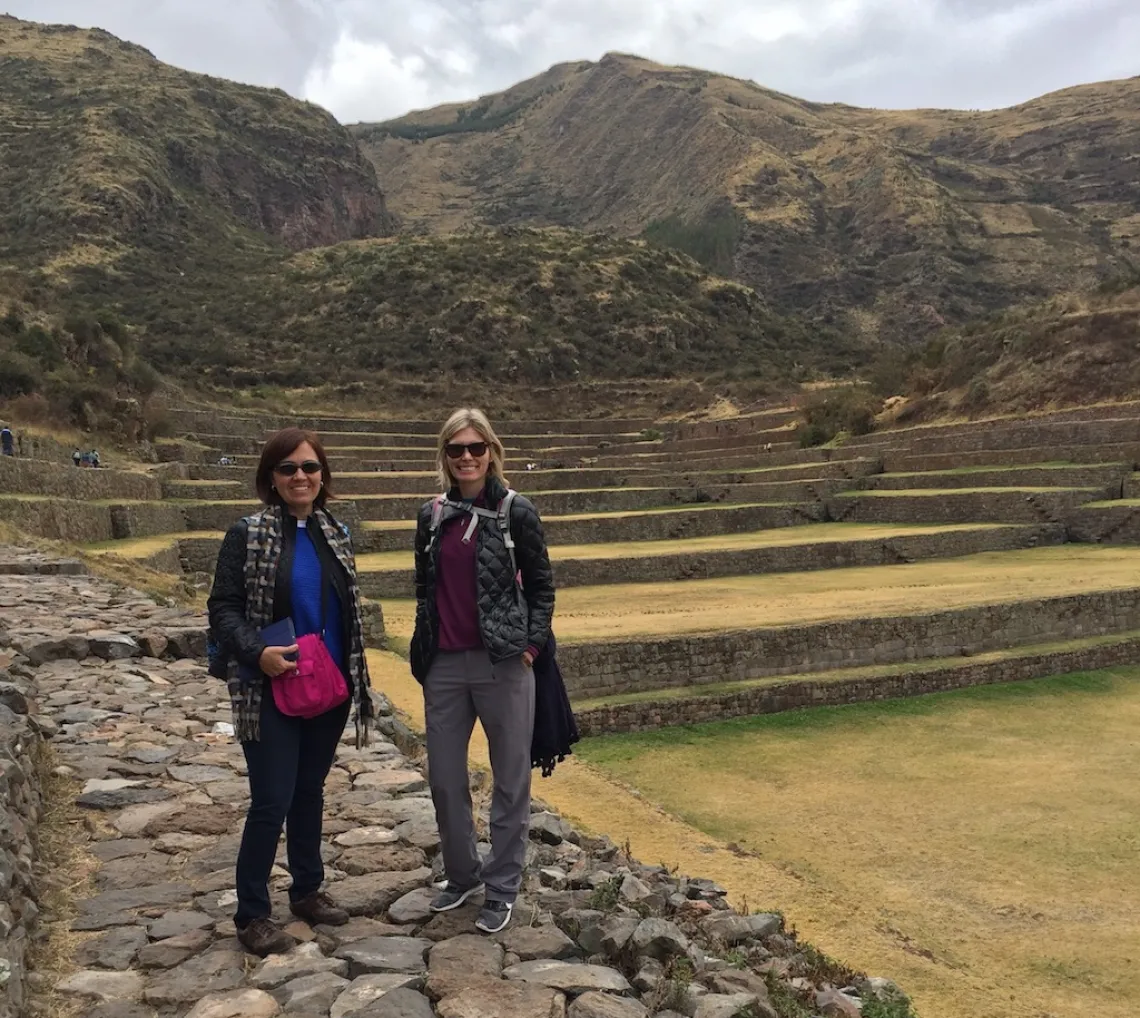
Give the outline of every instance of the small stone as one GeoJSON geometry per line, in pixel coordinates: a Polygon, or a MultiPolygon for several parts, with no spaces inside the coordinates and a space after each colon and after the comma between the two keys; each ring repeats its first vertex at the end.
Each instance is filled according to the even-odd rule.
{"type": "Polygon", "coordinates": [[[397,900],[410,891],[426,883],[431,877],[431,871],[424,866],[412,871],[367,874],[361,876],[349,877],[337,883],[336,888],[337,902],[352,915],[379,915],[397,900]]]}
{"type": "Polygon", "coordinates": [[[570,1005],[567,1018],[645,1018],[649,1013],[645,1005],[634,999],[615,996],[610,993],[591,991],[576,998],[570,1005]]]}
{"type": "Polygon", "coordinates": [[[197,930],[204,929],[212,924],[214,920],[207,914],[197,911],[172,910],[165,913],[159,918],[150,923],[148,930],[149,937],[153,940],[162,940],[182,934],[197,930]]]}
{"type": "Polygon", "coordinates": [[[235,772],[226,768],[204,765],[191,764],[187,765],[172,765],[167,768],[168,772],[173,779],[177,781],[194,784],[232,780],[235,776],[235,772]]]}
{"type": "Polygon", "coordinates": [[[162,658],[166,651],[168,643],[166,636],[157,630],[149,630],[138,636],[138,643],[143,656],[157,659],[162,658]]]}
{"type": "Polygon", "coordinates": [[[428,950],[433,946],[431,941],[420,938],[401,936],[372,937],[345,945],[336,951],[336,957],[348,961],[350,977],[354,978],[366,974],[389,972],[424,973],[427,969],[425,958],[428,950]]]}
{"type": "Polygon", "coordinates": [[[279,1013],[280,1009],[277,1001],[267,993],[257,989],[246,988],[229,992],[209,994],[198,1001],[184,1018],[272,1018],[279,1013]]]}
{"type": "Polygon", "coordinates": [[[689,948],[689,940],[673,922],[659,918],[650,917],[642,920],[637,926],[630,941],[633,948],[639,955],[656,958],[664,962],[675,956],[684,956],[689,948]]]}
{"type": "Polygon", "coordinates": [[[337,859],[336,866],[347,874],[355,876],[376,872],[408,871],[424,866],[426,861],[423,851],[413,846],[394,844],[392,845],[365,845],[348,849],[337,859]]]}
{"type": "Polygon", "coordinates": [[[130,926],[112,930],[82,944],[76,953],[76,960],[79,965],[122,971],[129,969],[140,949],[147,944],[147,936],[144,930],[136,926],[130,926]]]}
{"type": "Polygon", "coordinates": [[[353,781],[353,790],[378,790],[392,794],[416,792],[427,788],[427,781],[419,771],[407,769],[371,771],[359,774],[353,781]]]}
{"type": "Polygon", "coordinates": [[[707,994],[701,997],[696,1005],[694,1018],[752,1018],[756,1014],[757,998],[755,994],[740,993],[727,995],[721,994],[707,994]]]}
{"type": "Polygon", "coordinates": [[[129,888],[107,891],[79,902],[79,911],[89,914],[121,911],[138,908],[175,906],[189,900],[193,895],[193,889],[186,884],[173,882],[165,882],[136,888],[129,888]]]}
{"type": "Polygon", "coordinates": [[[815,1004],[820,1013],[827,1018],[861,1018],[862,1006],[858,1000],[834,988],[828,988],[815,993],[815,1004]]]}
{"type": "Polygon", "coordinates": [[[620,897],[628,902],[635,903],[649,898],[653,893],[652,889],[642,880],[630,874],[624,877],[619,888],[620,897]]]}
{"type": "Polygon", "coordinates": [[[316,943],[308,943],[296,946],[287,953],[271,955],[263,960],[251,974],[250,981],[256,987],[267,990],[274,988],[294,979],[322,972],[329,972],[342,977],[347,974],[349,966],[347,961],[337,958],[326,958],[316,943]]]}
{"type": "Polygon", "coordinates": [[[138,951],[138,965],[144,969],[167,969],[176,967],[209,947],[214,939],[211,931],[204,929],[195,929],[148,944],[138,951]]]}
{"type": "Polygon", "coordinates": [[[728,914],[714,915],[701,921],[700,928],[708,937],[719,940],[728,945],[735,945],[755,937],[763,937],[778,932],[782,927],[782,920],[778,915],[763,913],[747,916],[728,914]]]}
{"type": "Polygon", "coordinates": [[[388,908],[388,917],[391,922],[402,924],[423,922],[429,920],[433,914],[429,907],[430,903],[439,892],[432,888],[418,888],[402,896],[388,908]]]}
{"type": "Polygon", "coordinates": [[[105,660],[119,660],[141,656],[142,651],[138,643],[131,637],[123,634],[101,633],[97,635],[89,634],[88,640],[90,653],[105,660]]]}
{"type": "Polygon", "coordinates": [[[548,812],[533,813],[530,819],[530,837],[548,844],[555,845],[569,839],[572,833],[572,829],[568,824],[555,814],[548,812]]]}
{"type": "Polygon", "coordinates": [[[641,922],[637,917],[619,916],[612,916],[601,923],[599,929],[601,951],[609,957],[616,958],[627,945],[641,922]]]}
{"type": "Polygon", "coordinates": [[[164,802],[127,807],[112,823],[114,827],[122,834],[129,838],[134,838],[143,833],[149,824],[159,819],[179,812],[182,808],[178,803],[164,802]]]}
{"type": "Polygon", "coordinates": [[[507,951],[516,955],[520,961],[530,961],[544,958],[562,960],[574,957],[579,953],[576,944],[556,926],[548,924],[534,927],[526,926],[509,927],[502,941],[504,947],[507,951]]]}
{"type": "Polygon", "coordinates": [[[216,947],[175,967],[157,974],[144,992],[144,998],[148,1003],[160,1007],[197,1002],[206,995],[241,988],[245,982],[244,955],[241,951],[216,947]]]}
{"type": "Polygon", "coordinates": [[[633,978],[632,982],[634,987],[641,993],[650,993],[656,991],[665,977],[665,970],[662,963],[652,958],[647,958],[642,964],[633,978]]]}
{"type": "Polygon", "coordinates": [[[356,1018],[435,1018],[430,1002],[423,994],[409,988],[401,987],[389,991],[377,1000],[360,1011],[355,1013],[356,1018]]]}
{"type": "Polygon", "coordinates": [[[502,972],[504,950],[500,944],[476,934],[463,934],[440,942],[431,949],[428,966],[427,993],[429,997],[439,1000],[457,993],[472,982],[482,979],[498,980],[502,972]]]}
{"type": "Polygon", "coordinates": [[[295,979],[283,985],[277,992],[276,996],[281,1001],[286,1012],[297,1012],[309,1014],[327,1012],[333,1003],[348,986],[350,982],[332,972],[319,972],[295,979]]]}
{"type": "Polygon", "coordinates": [[[99,1001],[128,1000],[137,1001],[143,992],[143,978],[138,972],[117,972],[98,970],[79,970],[56,984],[56,991],[66,995],[79,996],[99,1001]]]}
{"type": "Polygon", "coordinates": [[[547,987],[522,982],[484,981],[462,987],[441,1001],[437,1010],[439,1018],[540,1018],[558,1018],[564,1013],[565,999],[562,994],[547,987]]]}
{"type": "Polygon", "coordinates": [[[518,964],[505,969],[502,975],[509,980],[519,980],[541,984],[575,996],[594,990],[621,993],[631,992],[632,987],[621,973],[609,967],[592,964],[576,964],[562,961],[536,960],[518,964]]]}
{"type": "Polygon", "coordinates": [[[213,844],[215,839],[204,835],[189,834],[180,832],[173,832],[161,836],[153,841],[153,846],[157,851],[169,854],[176,854],[184,852],[196,852],[213,844]]]}
{"type": "Polygon", "coordinates": [[[339,926],[320,925],[315,928],[315,932],[339,945],[350,943],[372,937],[400,935],[406,935],[407,931],[406,927],[394,925],[364,916],[350,918],[349,923],[339,926]]]}
{"type": "Polygon", "coordinates": [[[393,830],[378,826],[366,826],[356,828],[338,835],[333,839],[336,844],[346,848],[356,847],[366,845],[385,845],[394,844],[400,840],[393,830]]]}
{"type": "Polygon", "coordinates": [[[422,975],[398,973],[369,974],[354,979],[332,1004],[330,1011],[330,1018],[340,1018],[365,1009],[391,991],[402,988],[416,989],[422,985],[422,975]]]}
{"type": "MultiPolygon", "coordinates": [[[[119,789],[85,792],[76,799],[76,804],[84,808],[104,810],[119,809],[134,805],[160,802],[172,798],[173,794],[170,790],[163,788],[126,787],[119,789]]],[[[130,782],[129,785],[138,785],[138,782],[130,782]]]]}

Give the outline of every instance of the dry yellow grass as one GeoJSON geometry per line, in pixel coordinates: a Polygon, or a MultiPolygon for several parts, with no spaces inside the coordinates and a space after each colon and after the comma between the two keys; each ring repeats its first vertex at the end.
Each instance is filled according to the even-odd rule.
{"type": "MultiPolygon", "coordinates": [[[[551,560],[649,557],[679,554],[745,550],[819,543],[864,540],[882,540],[902,536],[995,528],[1001,524],[972,524],[916,526],[884,524],[825,523],[741,533],[664,541],[622,542],[550,546],[549,551],[551,560]]],[[[357,564],[360,571],[413,569],[413,555],[409,550],[358,555],[357,564]]]]}
{"type": "MultiPolygon", "coordinates": [[[[1140,683],[1135,669],[1085,681],[1053,680],[880,705],[808,712],[728,725],[710,738],[668,733],[648,742],[622,739],[586,744],[549,779],[535,778],[533,791],[583,828],[630,842],[637,857],[722,882],[737,906],[781,908],[806,939],[850,964],[897,979],[915,999],[922,1018],[1038,1018],[1093,1014],[1107,1018],[1130,1018],[1140,1011],[1140,995],[1129,973],[1140,946],[1140,897],[1134,872],[1140,791],[1127,779],[1140,766],[1140,683]]],[[[422,696],[404,661],[389,653],[369,652],[373,678],[422,731],[422,696]]],[[[487,766],[486,744],[477,728],[471,751],[474,765],[487,766]]]]}
{"type": "MultiPolygon", "coordinates": [[[[1140,547],[1065,545],[1020,551],[998,552],[909,564],[796,573],[785,573],[654,584],[621,584],[571,588],[557,593],[558,637],[564,643],[648,637],[788,625],[864,616],[902,615],[984,604],[1134,587],[1140,582],[1140,547]]],[[[386,625],[394,635],[409,637],[414,620],[414,601],[393,599],[384,602],[386,625]]]]}

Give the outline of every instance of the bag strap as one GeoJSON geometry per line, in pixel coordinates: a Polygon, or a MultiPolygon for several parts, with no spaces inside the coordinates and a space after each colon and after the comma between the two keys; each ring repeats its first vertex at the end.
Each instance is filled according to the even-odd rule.
{"type": "Polygon", "coordinates": [[[511,509],[518,492],[508,488],[506,494],[501,501],[497,510],[493,510],[451,500],[445,495],[438,496],[433,503],[429,534],[429,547],[435,540],[444,517],[445,510],[450,508],[458,512],[465,512],[471,514],[471,519],[464,533],[463,540],[467,544],[472,539],[480,518],[493,519],[497,521],[510,557],[512,568],[512,576],[518,576],[515,545],[511,531],[511,509]]]}

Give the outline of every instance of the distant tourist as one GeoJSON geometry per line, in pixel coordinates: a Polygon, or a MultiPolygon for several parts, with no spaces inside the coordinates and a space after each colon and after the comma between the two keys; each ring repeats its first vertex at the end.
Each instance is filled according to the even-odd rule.
{"type": "Polygon", "coordinates": [[[101,465],[99,454],[96,449],[92,449],[89,454],[89,458],[90,466],[94,468],[99,468],[101,465]]]}
{"type": "Polygon", "coordinates": [[[14,450],[14,436],[12,431],[8,426],[4,426],[0,431],[0,454],[11,457],[15,455],[14,450]]]}
{"type": "Polygon", "coordinates": [[[78,467],[82,465],[83,455],[77,447],[72,454],[72,461],[75,466],[78,467]]]}
{"type": "Polygon", "coordinates": [[[344,925],[350,917],[321,890],[325,875],[321,851],[324,782],[354,704],[357,746],[365,744],[372,710],[360,594],[349,530],[326,509],[333,482],[326,454],[315,433],[289,427],[271,437],[263,447],[254,485],[266,508],[231,526],[219,553],[208,608],[210,628],[210,673],[228,681],[236,737],[241,741],[248,769],[250,803],[236,865],[237,906],[234,919],[240,943],[259,956],[289,951],[295,940],[272,921],[268,883],[283,825],[288,820],[287,842],[290,912],[313,925],[344,925]],[[318,706],[303,710],[299,700],[311,694],[318,706]]]}
{"type": "Polygon", "coordinates": [[[527,846],[536,696],[535,661],[549,641],[555,597],[552,572],[539,515],[531,501],[508,490],[504,474],[504,447],[481,410],[460,409],[449,418],[439,434],[436,463],[445,494],[427,502],[419,512],[415,542],[416,624],[410,648],[411,669],[424,688],[429,778],[448,882],[430,904],[432,912],[451,911],[485,888],[485,900],[474,926],[492,934],[508,925],[521,884],[527,846]],[[489,743],[494,785],[490,816],[491,853],[483,863],[479,857],[469,788],[468,747],[476,716],[481,721],[489,743]]]}

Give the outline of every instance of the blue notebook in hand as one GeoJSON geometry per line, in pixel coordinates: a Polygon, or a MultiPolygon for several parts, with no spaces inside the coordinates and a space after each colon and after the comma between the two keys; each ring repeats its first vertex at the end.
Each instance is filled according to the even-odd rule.
{"type": "MultiPolygon", "coordinates": [[[[291,616],[271,624],[260,631],[260,635],[267,647],[278,647],[291,646],[296,643],[296,636],[294,624],[291,616]]],[[[239,662],[239,677],[244,681],[251,682],[265,676],[257,665],[247,665],[239,662]]],[[[290,655],[290,660],[296,660],[297,654],[290,655]]]]}

